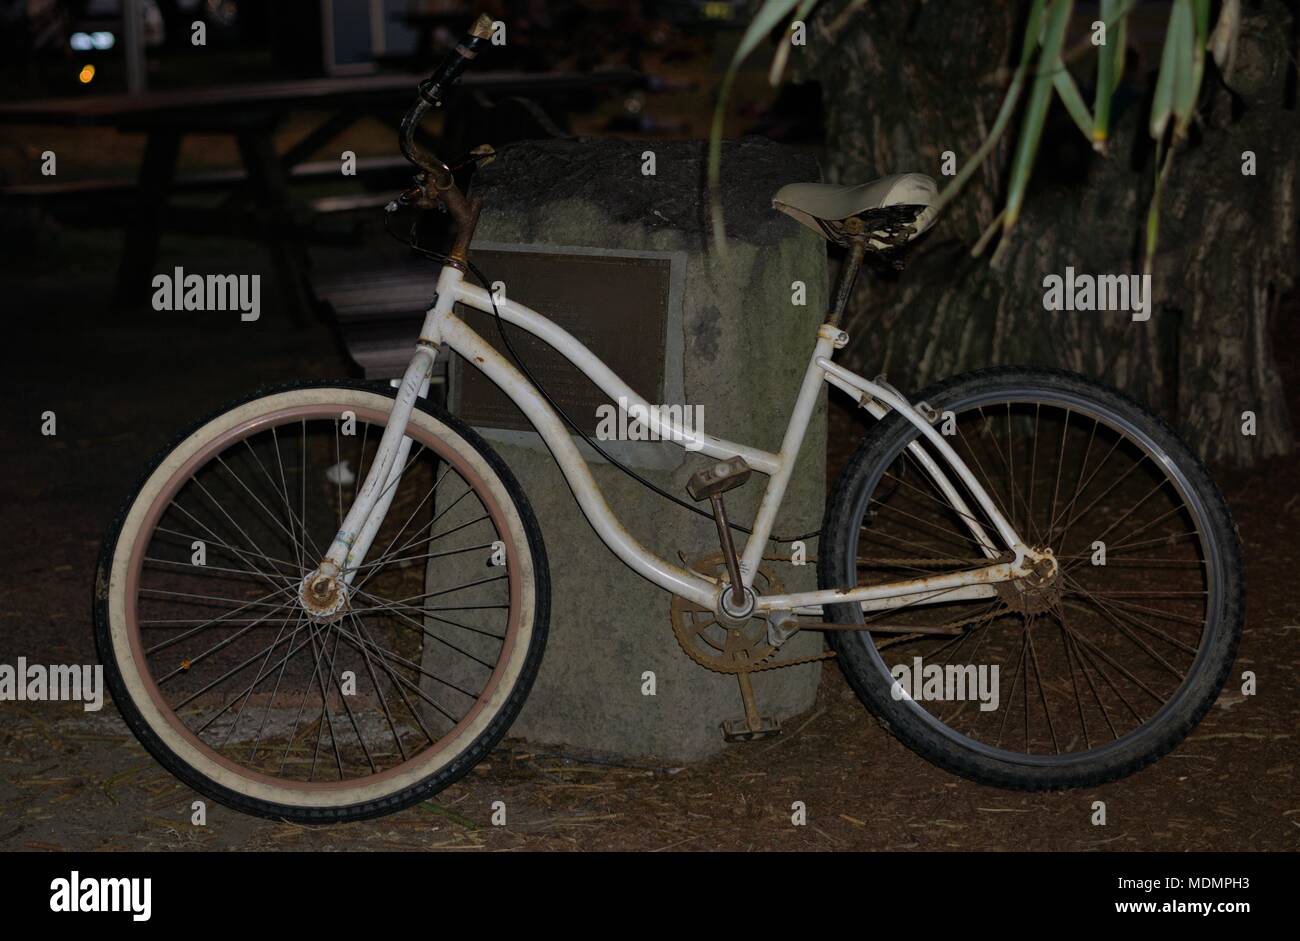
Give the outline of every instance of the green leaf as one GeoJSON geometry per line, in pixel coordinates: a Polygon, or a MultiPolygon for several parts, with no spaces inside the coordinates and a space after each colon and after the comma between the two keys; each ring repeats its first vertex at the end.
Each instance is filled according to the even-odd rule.
{"type": "Polygon", "coordinates": [[[1202,44],[1208,41],[1209,31],[1209,23],[1211,8],[1210,0],[1194,0],[1193,4],[1195,15],[1196,35],[1202,44]]]}
{"type": "Polygon", "coordinates": [[[1190,77],[1190,86],[1187,91],[1188,99],[1185,111],[1180,111],[1176,134],[1180,139],[1184,136],[1194,113],[1203,79],[1206,49],[1209,35],[1210,0],[1193,0],[1193,5],[1195,20],[1195,33],[1192,43],[1192,73],[1190,77]]]}
{"type": "Polygon", "coordinates": [[[721,84],[712,120],[709,142],[707,179],[710,192],[710,205],[714,243],[725,250],[722,210],[718,189],[722,133],[726,106],[735,77],[741,64],[768,33],[787,18],[800,0],[765,0],[742,37],[721,84]]]}
{"type": "Polygon", "coordinates": [[[1161,197],[1164,183],[1171,165],[1174,151],[1172,147],[1166,151],[1162,138],[1157,138],[1155,161],[1155,180],[1147,215],[1144,250],[1143,273],[1149,276],[1152,272],[1153,264],[1158,242],[1161,197]]]}
{"type": "Polygon", "coordinates": [[[1107,140],[1112,96],[1117,81],[1116,72],[1116,59],[1120,60],[1121,69],[1123,57],[1123,36],[1122,25],[1127,19],[1118,15],[1122,0],[1101,0],[1100,9],[1101,18],[1106,30],[1105,41],[1098,53],[1097,76],[1093,110],[1094,120],[1092,137],[1095,142],[1101,143],[1107,140]]]}
{"type": "Polygon", "coordinates": [[[1151,132],[1157,143],[1155,165],[1155,182],[1147,215],[1144,250],[1144,274],[1151,275],[1159,236],[1160,209],[1163,187],[1172,165],[1177,143],[1185,134],[1194,113],[1203,74],[1205,47],[1208,38],[1209,0],[1173,0],[1151,114],[1151,132]],[[1176,119],[1173,141],[1165,147],[1164,132],[1171,116],[1176,119]]]}
{"type": "Polygon", "coordinates": [[[788,19],[791,12],[798,4],[800,0],[764,0],[742,37],[731,63],[730,70],[735,71],[743,61],[772,30],[788,19]]]}
{"type": "Polygon", "coordinates": [[[1114,61],[1114,71],[1111,89],[1118,87],[1122,78],[1126,62],[1126,56],[1128,24],[1128,14],[1127,9],[1118,22],[1118,36],[1115,46],[1116,53],[1114,61]]]}
{"type": "MultiPolygon", "coordinates": [[[[775,88],[780,82],[793,47],[793,42],[785,41],[779,43],[769,71],[769,84],[775,88]]],[[[812,9],[821,0],[801,0],[792,17],[789,27],[793,27],[795,22],[805,20],[812,9]]]]}
{"type": "Polygon", "coordinates": [[[1067,110],[1084,135],[1090,139],[1094,139],[1094,120],[1085,103],[1073,79],[1058,55],[1053,84],[1067,110]]]}
{"type": "Polygon", "coordinates": [[[1027,68],[1034,51],[1038,48],[1042,26],[1043,15],[1046,5],[1046,0],[1034,0],[1028,16],[1021,52],[1019,68],[1027,68]]]}
{"type": "Polygon", "coordinates": [[[1178,103],[1186,99],[1186,89],[1182,87],[1184,83],[1190,84],[1194,33],[1190,0],[1174,0],[1170,13],[1152,105],[1149,126],[1150,135],[1157,140],[1161,138],[1178,103]]]}
{"type": "Polygon", "coordinates": [[[1180,124],[1185,125],[1195,107],[1197,90],[1195,78],[1196,40],[1191,0],[1175,0],[1175,6],[1171,13],[1171,30],[1176,23],[1176,66],[1172,106],[1173,112],[1180,124]]]}
{"type": "Polygon", "coordinates": [[[1035,78],[1028,98],[1011,170],[1002,228],[1005,235],[1017,221],[1032,170],[1051,98],[1055,75],[1060,67],[1060,52],[1074,0],[1052,0],[1047,16],[1035,78]]]}
{"type": "Polygon", "coordinates": [[[957,196],[963,186],[988,157],[1004,132],[1017,105],[1024,86],[1028,63],[1036,46],[1043,11],[1047,0],[1034,0],[1029,15],[1024,36],[1020,60],[989,133],[978,149],[940,193],[934,207],[936,213],[957,196]]]}
{"type": "Polygon", "coordinates": [[[1207,42],[1208,47],[1211,51],[1217,66],[1227,79],[1233,70],[1238,37],[1240,30],[1241,8],[1240,0],[1225,0],[1215,27],[1211,32],[1207,42]]]}

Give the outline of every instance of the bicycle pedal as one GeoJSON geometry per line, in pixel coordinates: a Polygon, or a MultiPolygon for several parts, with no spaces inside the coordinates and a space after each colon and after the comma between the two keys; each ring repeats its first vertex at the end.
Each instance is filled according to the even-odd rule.
{"type": "Polygon", "coordinates": [[[721,725],[724,740],[730,743],[752,741],[779,736],[782,732],[781,724],[777,719],[770,717],[760,717],[754,727],[747,719],[724,720],[721,725]]]}

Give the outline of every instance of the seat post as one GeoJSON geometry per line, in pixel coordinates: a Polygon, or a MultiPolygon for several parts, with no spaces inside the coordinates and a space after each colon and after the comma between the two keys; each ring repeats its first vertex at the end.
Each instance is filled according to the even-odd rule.
{"type": "Polygon", "coordinates": [[[844,262],[838,277],[833,305],[826,322],[832,326],[839,326],[848,301],[852,293],[856,278],[864,260],[867,247],[867,239],[864,233],[852,236],[848,255],[844,262]]]}

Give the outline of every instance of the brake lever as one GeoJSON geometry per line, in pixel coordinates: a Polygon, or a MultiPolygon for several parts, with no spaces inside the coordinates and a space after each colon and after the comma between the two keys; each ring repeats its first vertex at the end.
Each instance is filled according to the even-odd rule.
{"type": "Polygon", "coordinates": [[[395,212],[402,208],[407,208],[418,204],[419,199],[422,197],[422,191],[417,187],[412,187],[401,191],[390,202],[385,205],[385,212],[390,213],[395,212]]]}
{"type": "Polygon", "coordinates": [[[393,212],[401,208],[413,207],[426,210],[435,208],[446,212],[446,207],[442,200],[436,195],[431,195],[428,190],[428,183],[426,174],[421,173],[415,177],[415,185],[403,190],[391,201],[385,207],[386,212],[393,212]]]}

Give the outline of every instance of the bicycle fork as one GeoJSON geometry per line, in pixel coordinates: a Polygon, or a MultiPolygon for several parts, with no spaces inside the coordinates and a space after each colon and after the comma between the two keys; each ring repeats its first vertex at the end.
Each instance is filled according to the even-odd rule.
{"type": "Polygon", "coordinates": [[[450,301],[444,306],[441,295],[428,315],[414,354],[403,376],[375,457],[354,501],[319,566],[300,582],[299,598],[307,614],[317,621],[331,621],[341,616],[347,602],[348,591],[367,554],[395,496],[397,485],[406,467],[412,442],[406,430],[417,399],[428,395],[438,343],[428,338],[428,325],[452,306],[450,301]]]}

